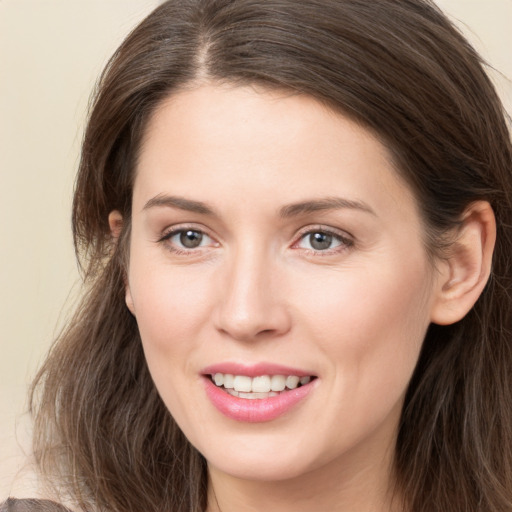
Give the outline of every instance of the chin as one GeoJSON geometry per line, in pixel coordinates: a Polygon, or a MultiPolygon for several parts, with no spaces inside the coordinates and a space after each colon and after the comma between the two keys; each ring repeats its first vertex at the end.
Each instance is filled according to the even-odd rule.
{"type": "Polygon", "coordinates": [[[316,469],[329,461],[325,453],[311,453],[313,447],[311,440],[303,439],[299,436],[295,436],[295,440],[288,435],[285,439],[269,432],[268,434],[262,433],[251,440],[249,436],[229,436],[229,442],[217,439],[213,442],[211,436],[204,448],[198,446],[199,450],[206,459],[210,468],[238,479],[254,481],[278,481],[291,480],[316,469]]]}
{"type": "Polygon", "coordinates": [[[213,460],[211,461],[207,459],[209,468],[228,475],[233,478],[242,480],[266,482],[292,480],[312,470],[307,464],[302,464],[296,460],[292,460],[283,457],[276,460],[270,457],[262,457],[256,454],[253,456],[247,454],[243,455],[219,461],[213,460]]]}

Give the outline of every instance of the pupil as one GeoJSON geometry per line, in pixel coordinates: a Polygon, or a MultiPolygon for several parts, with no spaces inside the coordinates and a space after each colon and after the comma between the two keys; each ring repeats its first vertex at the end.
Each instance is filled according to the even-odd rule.
{"type": "Polygon", "coordinates": [[[332,235],[324,233],[318,232],[310,235],[310,241],[311,247],[317,250],[323,250],[327,249],[331,246],[332,240],[332,235]]]}
{"type": "Polygon", "coordinates": [[[203,236],[202,234],[196,231],[190,230],[186,230],[188,231],[183,231],[180,235],[180,241],[183,246],[187,248],[194,248],[198,247],[201,243],[203,236]]]}

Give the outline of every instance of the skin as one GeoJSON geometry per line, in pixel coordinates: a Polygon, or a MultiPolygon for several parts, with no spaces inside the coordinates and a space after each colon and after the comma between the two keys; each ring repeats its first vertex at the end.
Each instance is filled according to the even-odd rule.
{"type": "MultiPolygon", "coordinates": [[[[161,397],[190,441],[207,458],[209,471],[209,511],[391,511],[392,460],[403,397],[430,321],[449,323],[461,315],[478,296],[480,279],[486,279],[480,264],[457,265],[472,260],[461,242],[463,257],[433,266],[426,256],[423,228],[414,196],[397,174],[387,150],[369,131],[308,97],[252,88],[205,84],[174,94],[157,108],[146,131],[136,172],[126,302],[138,322],[148,366],[161,397]],[[226,361],[248,364],[270,362],[300,368],[317,377],[308,397],[276,420],[262,423],[241,423],[222,415],[206,397],[201,368],[226,361]],[[283,217],[283,209],[291,204],[337,197],[346,200],[344,206],[295,212],[283,217]],[[193,211],[161,202],[166,195],[206,204],[209,211],[193,211]],[[204,233],[200,246],[188,250],[181,245],[179,228],[204,233]],[[310,233],[333,233],[331,246],[321,250],[312,247],[310,233]]],[[[468,214],[469,247],[493,237],[482,233],[484,205],[468,214]]],[[[120,215],[114,211],[109,222],[118,230],[120,215]]]]}

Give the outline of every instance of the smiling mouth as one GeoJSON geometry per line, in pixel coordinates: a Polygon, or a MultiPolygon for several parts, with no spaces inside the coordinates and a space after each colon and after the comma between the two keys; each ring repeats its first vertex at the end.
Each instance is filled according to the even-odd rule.
{"type": "Polygon", "coordinates": [[[263,399],[275,397],[281,394],[308,384],[317,377],[313,376],[304,376],[300,377],[292,375],[264,375],[253,377],[242,375],[237,375],[218,373],[209,375],[212,382],[219,388],[231,395],[239,398],[252,399],[263,399]]]}

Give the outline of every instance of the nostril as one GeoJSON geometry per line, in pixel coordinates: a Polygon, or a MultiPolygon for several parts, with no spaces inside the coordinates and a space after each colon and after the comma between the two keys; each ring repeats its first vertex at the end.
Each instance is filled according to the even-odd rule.
{"type": "Polygon", "coordinates": [[[219,317],[216,326],[219,332],[238,341],[256,341],[270,338],[284,334],[289,331],[291,325],[291,321],[288,315],[285,311],[279,311],[279,308],[269,308],[268,311],[256,312],[251,315],[236,315],[231,312],[224,311],[219,317]]]}
{"type": "Polygon", "coordinates": [[[223,334],[240,341],[252,341],[258,339],[264,339],[279,335],[289,330],[290,324],[290,317],[285,306],[283,288],[278,288],[278,283],[269,281],[269,272],[263,256],[258,256],[253,249],[242,251],[232,263],[228,273],[220,275],[218,283],[219,294],[213,318],[215,327],[223,334]]]}

